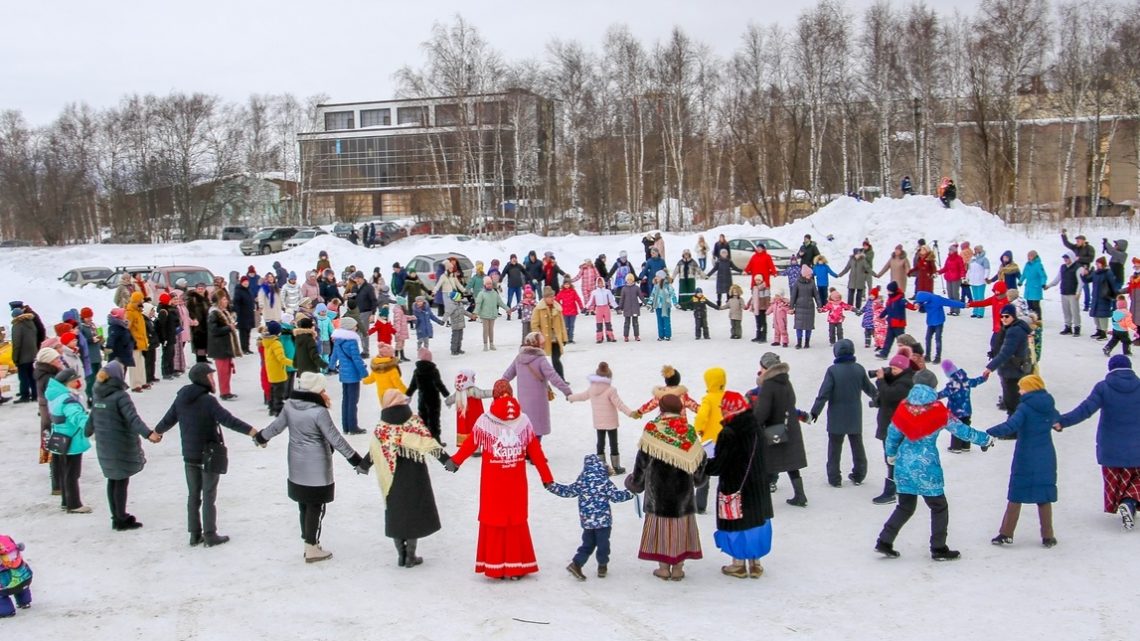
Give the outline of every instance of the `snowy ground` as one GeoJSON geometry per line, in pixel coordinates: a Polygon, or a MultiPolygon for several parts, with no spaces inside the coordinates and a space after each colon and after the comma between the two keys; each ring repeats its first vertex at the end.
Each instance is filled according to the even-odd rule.
{"type": "MultiPolygon", "coordinates": [[[[419,545],[426,564],[411,570],[396,567],[391,542],[383,537],[383,503],[374,477],[360,478],[338,457],[335,462],[339,493],[325,520],[323,545],[336,554],[329,563],[304,565],[295,506],[285,495],[286,443],[281,439],[262,451],[230,432],[231,467],[219,490],[220,530],[234,540],[211,550],[186,546],[182,465],[176,437],[146,448],[150,463],[132,482],[130,508],[147,527],[122,534],[109,529],[103,480],[93,451],[88,454],[81,490],[94,515],[66,515],[48,493],[47,468],[36,464],[35,407],[4,405],[0,447],[9,453],[0,511],[0,530],[27,544],[26,556],[35,571],[35,607],[3,623],[5,639],[61,637],[83,627],[82,639],[407,639],[514,638],[701,639],[733,630],[752,638],[936,638],[1002,638],[1114,639],[1130,628],[1134,597],[1119,577],[1133,575],[1137,536],[1122,534],[1118,520],[1103,513],[1092,422],[1057,435],[1061,499],[1054,509],[1058,548],[1041,549],[1034,510],[1026,509],[1012,549],[991,547],[1004,506],[1012,444],[1003,442],[990,452],[944,457],[952,517],[950,544],[964,553],[959,563],[934,564],[927,555],[928,513],[922,506],[896,544],[904,557],[886,562],[870,549],[891,508],[871,504],[883,480],[871,409],[863,412],[871,473],[864,487],[829,488],[823,472],[826,444],[824,423],[806,426],[808,509],[789,508],[786,477],[777,492],[774,548],[761,581],[731,580],[718,572],[725,559],[713,545],[714,516],[700,516],[705,560],[688,563],[686,581],[666,584],[650,576],[651,564],[635,559],[641,526],[631,504],[616,505],[610,578],[576,582],[563,569],[580,541],[575,501],[549,496],[531,474],[531,526],[542,572],[517,583],[491,582],[472,572],[476,532],[478,461],[453,476],[432,467],[444,529],[419,545]]],[[[24,299],[52,321],[66,308],[89,305],[102,317],[109,307],[110,291],[69,289],[53,279],[72,266],[178,262],[201,265],[223,274],[254,264],[261,272],[276,260],[300,272],[327,248],[337,269],[351,261],[367,271],[419,253],[454,249],[483,260],[551,248],[567,271],[595,254],[642,256],[637,236],[590,238],[516,238],[498,243],[405,241],[372,252],[326,237],[285,254],[243,258],[235,243],[212,241],[163,246],[7,250],[0,258],[0,300],[24,299]]],[[[794,248],[806,231],[816,237],[837,271],[864,236],[876,244],[878,268],[897,241],[910,250],[918,238],[985,243],[993,260],[1008,247],[1022,263],[1026,249],[1038,249],[1052,275],[1062,249],[1056,235],[1028,238],[977,209],[942,210],[932,198],[865,204],[840,202],[803,221],[772,231],[737,225],[704,234],[711,245],[718,233],[775,236],[794,248]]],[[[645,401],[663,363],[673,364],[699,399],[704,369],[725,366],[731,390],[748,390],[765,346],[728,339],[727,312],[713,312],[711,343],[695,343],[689,313],[674,312],[674,342],[656,343],[652,315],[642,315],[643,342],[596,345],[586,318],[564,360],[570,385],[581,390],[600,359],[611,363],[622,398],[629,404],[645,401]]],[[[1093,340],[1056,336],[1060,310],[1050,290],[1042,372],[1062,411],[1072,408],[1104,374],[1105,360],[1093,340]]],[[[555,401],[555,432],[544,444],[557,479],[571,481],[595,443],[588,405],[555,401]]],[[[446,329],[432,343],[446,382],[462,367],[473,367],[486,387],[505,369],[519,340],[519,323],[500,321],[498,352],[479,352],[477,324],[468,327],[465,357],[448,357],[446,329]]],[[[991,320],[949,319],[946,354],[974,375],[983,368],[991,320]]],[[[803,408],[809,407],[832,355],[819,332],[810,351],[782,350],[803,408]]],[[[240,361],[233,411],[259,427],[269,422],[260,403],[255,362],[240,361]]],[[[153,425],[165,409],[178,385],[164,383],[134,398],[144,420],[153,425]]],[[[975,426],[984,428],[1000,422],[996,381],[975,390],[975,426]]],[[[626,419],[621,428],[621,449],[631,465],[640,424],[626,419]]],[[[375,396],[365,389],[360,414],[365,426],[379,417],[375,396]]],[[[666,234],[670,264],[696,238],[666,234]]],[[[454,417],[445,412],[445,439],[454,444],[454,417]]],[[[861,363],[879,366],[858,340],[861,363]]],[[[924,330],[923,317],[911,314],[912,334],[924,330]]],[[[857,318],[848,319],[848,336],[861,337],[857,318]]],[[[350,438],[359,452],[367,448],[365,437],[350,438]]],[[[1100,229],[1082,229],[1099,245],[1100,229]]],[[[338,385],[330,386],[338,408],[338,385]]]]}

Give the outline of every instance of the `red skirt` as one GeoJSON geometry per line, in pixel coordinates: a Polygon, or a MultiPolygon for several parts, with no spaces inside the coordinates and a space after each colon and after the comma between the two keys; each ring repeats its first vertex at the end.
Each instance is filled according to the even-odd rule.
{"type": "Polygon", "coordinates": [[[1104,486],[1104,512],[1109,513],[1116,513],[1120,504],[1124,499],[1129,498],[1140,503],[1140,467],[1125,468],[1109,467],[1102,467],[1104,486]]]}
{"type": "Polygon", "coordinates": [[[489,578],[520,576],[539,571],[528,525],[524,524],[500,527],[480,524],[475,569],[476,573],[482,573],[489,578]]]}

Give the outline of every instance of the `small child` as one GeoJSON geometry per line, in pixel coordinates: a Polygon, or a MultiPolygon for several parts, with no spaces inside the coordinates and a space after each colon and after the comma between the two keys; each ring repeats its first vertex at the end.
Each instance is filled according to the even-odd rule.
{"type": "Polygon", "coordinates": [[[613,331],[612,320],[612,310],[617,308],[617,302],[612,292],[607,286],[604,278],[598,277],[595,282],[595,287],[588,298],[587,309],[595,315],[596,343],[602,343],[603,341],[616,342],[613,331]]]}
{"type": "Polygon", "coordinates": [[[417,337],[417,348],[428,348],[430,340],[434,336],[434,332],[431,323],[435,323],[442,326],[444,322],[436,316],[428,304],[426,297],[421,295],[416,297],[412,310],[413,315],[415,319],[415,326],[417,337]]]}
{"type": "Polygon", "coordinates": [[[466,353],[462,349],[463,336],[466,323],[466,320],[476,320],[476,316],[468,311],[462,302],[463,298],[462,292],[456,291],[451,291],[450,296],[453,303],[447,311],[446,316],[450,326],[451,332],[450,350],[452,357],[466,353]]]}
{"type": "Polygon", "coordinates": [[[555,300],[560,304],[567,333],[567,343],[574,343],[574,331],[576,318],[584,309],[583,301],[576,290],[573,286],[572,280],[567,279],[562,282],[560,291],[555,296],[555,300]]]}
{"type": "Polygon", "coordinates": [[[378,347],[378,355],[370,360],[369,364],[371,372],[360,382],[366,385],[375,385],[378,400],[381,409],[385,409],[382,402],[385,391],[393,388],[403,394],[407,392],[407,387],[402,380],[402,374],[399,368],[399,363],[391,346],[382,342],[378,347]]]}
{"type": "Polygon", "coordinates": [[[742,322],[744,309],[743,292],[742,288],[736,284],[732,284],[729,289],[726,305],[729,311],[730,329],[730,339],[738,339],[742,338],[742,322]]]}
{"type": "Polygon", "coordinates": [[[13,606],[11,597],[15,598],[16,605],[21,609],[27,609],[31,607],[32,601],[32,593],[30,587],[33,576],[31,569],[24,560],[21,553],[25,548],[22,543],[16,543],[9,535],[0,535],[0,618],[14,617],[16,610],[13,606]]]}
{"type": "Polygon", "coordinates": [[[1030,347],[1035,355],[1034,362],[1040,364],[1042,355],[1043,343],[1043,325],[1038,314],[1031,311],[1028,317],[1028,324],[1032,332],[1030,336],[1030,347]]]}
{"type": "Polygon", "coordinates": [[[358,423],[358,407],[360,391],[360,383],[368,374],[362,355],[356,320],[350,317],[346,317],[341,320],[341,326],[332,333],[333,345],[330,360],[330,367],[336,362],[342,389],[341,409],[342,427],[345,434],[364,434],[365,430],[360,429],[358,423]]]}
{"type": "MultiPolygon", "coordinates": [[[[473,370],[465,369],[458,372],[455,381],[455,391],[444,400],[447,407],[456,406],[456,431],[457,447],[461,447],[466,440],[470,437],[475,423],[485,410],[482,399],[493,397],[493,390],[480,388],[475,385],[475,374],[473,370]]],[[[478,450],[474,455],[479,456],[478,450]]]]}
{"type": "Polygon", "coordinates": [[[296,316],[287,312],[282,314],[282,318],[280,323],[281,329],[281,333],[279,339],[284,350],[285,356],[290,362],[285,368],[287,377],[285,398],[288,398],[292,393],[296,374],[296,370],[293,363],[296,353],[296,347],[294,338],[295,322],[296,316]]]}
{"type": "Polygon", "coordinates": [[[752,312],[755,318],[756,335],[752,342],[761,343],[767,343],[767,311],[771,302],[771,292],[769,288],[761,277],[755,277],[751,290],[751,296],[744,309],[752,312]]]}
{"type": "Polygon", "coordinates": [[[820,311],[827,313],[827,320],[829,327],[829,342],[832,346],[839,340],[843,340],[844,336],[843,329],[843,315],[846,310],[857,314],[855,308],[851,305],[843,302],[842,295],[837,289],[832,288],[827,298],[828,302],[821,307],[820,311]]]}
{"type": "Polygon", "coordinates": [[[317,334],[317,345],[319,353],[323,356],[331,353],[331,336],[334,329],[333,321],[334,315],[330,312],[329,307],[322,303],[318,303],[315,308],[315,327],[317,334]]]}
{"type": "Polygon", "coordinates": [[[452,394],[444,385],[438,368],[432,360],[431,352],[426,347],[419,349],[417,353],[418,359],[405,395],[410,396],[418,391],[417,404],[418,414],[428,427],[433,437],[444,446],[448,445],[441,441],[441,426],[440,422],[441,400],[452,394]]]}
{"type": "Polygon", "coordinates": [[[1104,356],[1109,356],[1118,343],[1122,345],[1123,355],[1131,356],[1131,348],[1132,340],[1129,332],[1136,331],[1137,327],[1128,308],[1128,299],[1122,294],[1116,297],[1115,309],[1111,317],[1111,337],[1103,349],[1104,356]]]}
{"type": "Polygon", "coordinates": [[[773,336],[772,345],[785,347],[789,346],[788,317],[791,310],[789,302],[781,285],[777,284],[772,290],[772,296],[766,314],[772,317],[773,336]]]}
{"type": "Polygon", "coordinates": [[[632,325],[634,340],[640,342],[640,331],[639,324],[640,308],[644,298],[640,288],[637,284],[633,273],[628,273],[625,278],[625,282],[620,291],[620,304],[624,319],[623,326],[623,337],[625,341],[629,341],[630,330],[632,325]]]}
{"type": "MultiPolygon", "coordinates": [[[[958,367],[949,359],[944,359],[941,364],[942,370],[948,378],[946,385],[938,394],[938,399],[948,399],[948,409],[960,422],[966,425],[971,425],[972,408],[971,395],[971,389],[987,381],[984,376],[970,378],[964,369],[958,367]]],[[[971,442],[960,439],[952,433],[948,451],[954,453],[970,452],[971,442]]]]}
{"type": "Polygon", "coordinates": [[[1015,412],[1006,421],[987,430],[988,435],[999,438],[1016,435],[1015,445],[1007,495],[1007,505],[998,534],[991,542],[995,545],[1009,545],[1013,543],[1013,536],[1023,503],[1035,503],[1038,508],[1042,546],[1052,549],[1057,543],[1052,524],[1052,503],[1057,502],[1057,460],[1052,438],[1053,426],[1061,420],[1053,398],[1046,390],[1041,376],[1031,374],[1021,378],[1018,383],[1021,400],[1015,412]]]}
{"type": "Polygon", "coordinates": [[[397,304],[393,306],[389,306],[391,323],[394,329],[394,339],[395,349],[401,363],[402,362],[410,362],[404,352],[406,342],[409,337],[409,321],[405,310],[407,302],[406,298],[401,296],[397,298],[397,304]]]}
{"type": "Polygon", "coordinates": [[[599,458],[603,458],[605,454],[605,442],[608,437],[610,453],[610,475],[624,474],[626,470],[621,466],[618,448],[618,412],[632,417],[633,413],[622,401],[612,383],[612,371],[605,361],[599,363],[594,374],[588,377],[590,385],[587,390],[568,396],[566,400],[573,402],[589,400],[591,404],[593,423],[597,435],[596,452],[599,458]]]}
{"type": "Polygon", "coordinates": [[[286,368],[294,362],[286,356],[284,348],[280,340],[282,330],[281,324],[276,321],[271,320],[266,322],[261,340],[261,347],[264,353],[265,373],[270,387],[269,402],[269,416],[275,416],[279,415],[283,407],[287,389],[288,377],[286,368]]]}
{"type": "Polygon", "coordinates": [[[691,302],[693,309],[693,316],[695,327],[696,339],[709,339],[708,318],[708,309],[720,310],[722,307],[709,301],[703,294],[702,288],[699,287],[695,289],[691,302]]]}
{"type": "Polygon", "coordinates": [[[675,294],[668,275],[662,270],[655,275],[653,288],[649,297],[650,306],[655,312],[657,324],[658,341],[671,341],[671,313],[674,302],[675,294]]]}
{"type": "Polygon", "coordinates": [[[367,333],[370,335],[376,335],[378,344],[391,344],[396,334],[396,328],[389,320],[391,306],[386,306],[379,311],[376,321],[367,333]]]}
{"type": "Polygon", "coordinates": [[[524,288],[521,302],[517,306],[517,310],[521,321],[522,333],[523,338],[531,332],[531,320],[533,316],[533,312],[537,303],[533,289],[529,283],[524,288]]]}
{"type": "Polygon", "coordinates": [[[568,486],[553,482],[546,485],[546,489],[553,494],[566,498],[577,497],[582,531],[582,543],[566,570],[581,582],[587,580],[581,568],[595,551],[598,565],[597,576],[603,578],[607,577],[612,525],[612,514],[610,503],[629,501],[634,497],[629,491],[618,488],[610,479],[601,457],[597,455],[585,455],[583,469],[576,481],[568,486]]]}
{"type": "Polygon", "coordinates": [[[831,268],[826,259],[823,255],[817,255],[814,259],[814,263],[811,267],[812,272],[819,295],[819,300],[822,301],[828,300],[829,294],[829,277],[839,277],[831,268]]]}

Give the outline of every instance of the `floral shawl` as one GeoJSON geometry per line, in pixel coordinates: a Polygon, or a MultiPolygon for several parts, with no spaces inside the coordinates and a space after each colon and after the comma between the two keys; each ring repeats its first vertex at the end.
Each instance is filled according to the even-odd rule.
{"type": "Polygon", "coordinates": [[[697,470],[704,456],[704,451],[699,445],[696,430],[683,418],[675,414],[662,413],[651,422],[647,423],[638,444],[638,448],[650,456],[691,474],[697,470]]]}
{"type": "Polygon", "coordinates": [[[373,431],[373,438],[370,444],[370,454],[377,468],[377,476],[383,494],[386,498],[392,485],[398,457],[402,456],[417,462],[422,462],[428,457],[437,458],[444,450],[431,434],[419,416],[413,415],[403,424],[394,424],[381,421],[373,431]]]}

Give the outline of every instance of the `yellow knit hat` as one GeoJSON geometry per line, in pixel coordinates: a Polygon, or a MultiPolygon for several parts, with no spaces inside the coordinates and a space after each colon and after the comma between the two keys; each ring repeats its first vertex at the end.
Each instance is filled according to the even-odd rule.
{"type": "Polygon", "coordinates": [[[1045,381],[1038,375],[1027,375],[1020,379],[1019,384],[1019,390],[1023,393],[1042,390],[1045,390],[1045,381]]]}

